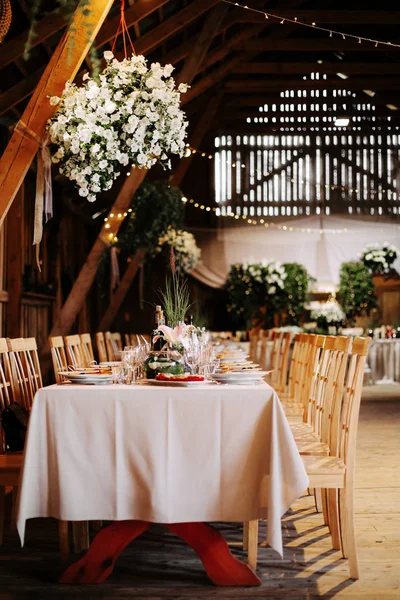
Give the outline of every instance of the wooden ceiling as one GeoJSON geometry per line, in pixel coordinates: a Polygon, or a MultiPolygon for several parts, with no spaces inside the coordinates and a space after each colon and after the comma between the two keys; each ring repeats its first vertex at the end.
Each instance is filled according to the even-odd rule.
{"type": "MultiPolygon", "coordinates": [[[[185,108],[194,127],[200,114],[211,98],[218,94],[219,102],[212,119],[207,119],[207,126],[244,128],[247,113],[253,117],[259,105],[273,102],[285,89],[332,89],[344,87],[355,92],[359,102],[372,101],[363,90],[374,91],[373,101],[380,119],[391,117],[391,125],[400,124],[400,112],[387,107],[400,107],[400,48],[355,41],[297,25],[272,19],[263,19],[261,15],[214,0],[126,0],[126,18],[137,54],[142,53],[151,61],[170,62],[175,66],[178,80],[184,79],[184,66],[193,52],[198,51],[207,33],[213,36],[191,88],[184,98],[185,108]],[[311,72],[326,73],[327,79],[303,80],[311,72]],[[347,80],[339,79],[337,72],[348,76],[347,80]]],[[[32,14],[31,7],[38,3],[25,0],[14,0],[12,26],[0,50],[0,120],[8,125],[18,120],[65,28],[65,19],[59,14],[41,14],[39,19],[28,60],[24,60],[23,55],[32,14]]],[[[399,43],[400,8],[398,0],[366,1],[295,0],[275,1],[247,0],[250,7],[267,10],[288,18],[296,18],[347,33],[399,43]]],[[[95,41],[100,54],[110,47],[119,23],[119,1],[116,1],[95,41]]],[[[88,57],[77,80],[91,65],[88,57]]],[[[121,46],[117,47],[117,54],[121,55],[121,46]]]]}

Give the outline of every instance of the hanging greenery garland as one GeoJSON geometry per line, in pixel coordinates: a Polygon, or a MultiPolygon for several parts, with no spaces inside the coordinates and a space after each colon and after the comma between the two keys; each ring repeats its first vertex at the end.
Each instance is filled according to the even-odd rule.
{"type": "Polygon", "coordinates": [[[132,200],[131,206],[127,216],[119,231],[118,238],[114,245],[118,248],[122,257],[129,257],[140,248],[145,249],[148,255],[153,256],[158,253],[159,239],[166,235],[170,227],[179,230],[183,229],[184,211],[184,205],[182,201],[182,195],[179,189],[169,186],[168,182],[163,181],[153,182],[146,180],[139,188],[132,200]]]}
{"type": "Polygon", "coordinates": [[[193,234],[187,231],[179,230],[169,226],[167,232],[158,239],[158,244],[156,248],[156,252],[163,252],[169,256],[171,249],[174,253],[175,269],[179,272],[188,273],[194,269],[200,261],[201,251],[197,245],[193,234]]]}
{"type": "Polygon", "coordinates": [[[148,64],[144,56],[134,56],[119,62],[109,50],[103,54],[107,65],[97,81],[86,74],[82,88],[68,82],[61,97],[50,97],[50,104],[59,106],[58,112],[47,122],[50,141],[53,145],[52,161],[59,164],[59,172],[75,182],[81,196],[93,202],[98,193],[110,189],[121,171],[132,166],[139,168],[149,168],[158,162],[165,168],[170,168],[169,154],[184,155],[187,122],[180,106],[180,95],[187,90],[186,84],[180,84],[176,90],[172,75],[173,68],[170,64],[163,67],[158,63],[148,64]]]}

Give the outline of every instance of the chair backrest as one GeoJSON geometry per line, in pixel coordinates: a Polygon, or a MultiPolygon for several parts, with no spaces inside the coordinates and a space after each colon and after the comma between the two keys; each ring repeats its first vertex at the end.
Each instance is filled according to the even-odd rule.
{"type": "Polygon", "coordinates": [[[354,477],[357,433],[361,395],[364,375],[364,368],[371,339],[367,338],[356,337],[353,342],[350,359],[348,366],[346,380],[343,390],[340,414],[340,424],[338,430],[338,440],[332,435],[330,444],[332,453],[338,448],[338,455],[343,459],[346,464],[346,477],[350,478],[354,477]]]}
{"type": "Polygon", "coordinates": [[[74,367],[86,367],[88,363],[82,345],[80,335],[76,334],[74,335],[64,336],[64,342],[68,364],[74,367]]]}
{"type": "Polygon", "coordinates": [[[118,359],[117,350],[117,348],[112,337],[112,333],[108,331],[104,333],[105,344],[109,362],[110,361],[114,361],[118,359]]]}
{"type": "Polygon", "coordinates": [[[290,362],[288,384],[288,396],[292,399],[294,396],[294,392],[296,376],[298,365],[300,350],[302,343],[301,338],[301,334],[296,334],[294,340],[293,350],[290,362]]]}
{"type": "Polygon", "coordinates": [[[62,336],[56,336],[52,337],[49,337],[49,343],[50,347],[53,367],[56,383],[61,383],[64,379],[60,372],[68,370],[68,364],[65,349],[64,342],[62,336]]]}
{"type": "Polygon", "coordinates": [[[269,370],[271,367],[271,361],[272,345],[271,341],[272,335],[272,330],[261,330],[260,333],[261,344],[260,345],[260,353],[259,364],[263,370],[269,370]]]}
{"type": "MultiPolygon", "coordinates": [[[[7,340],[4,338],[0,338],[0,414],[5,408],[9,407],[13,400],[13,394],[11,378],[11,369],[8,352],[7,340]]],[[[0,454],[5,453],[5,439],[1,425],[0,426],[0,454]]]]}
{"type": "Polygon", "coordinates": [[[37,390],[43,386],[40,366],[35,338],[16,338],[14,339],[7,339],[8,350],[9,348],[11,383],[12,385],[14,398],[23,406],[28,410],[31,408],[34,396],[37,390]]]}
{"type": "Polygon", "coordinates": [[[111,338],[113,342],[114,348],[115,348],[117,352],[123,350],[122,343],[121,334],[117,332],[113,332],[112,334],[111,332],[111,338]]]}
{"type": "Polygon", "coordinates": [[[103,332],[97,332],[95,335],[97,350],[97,351],[99,362],[106,362],[109,360],[108,358],[106,346],[105,341],[105,337],[103,332]]]}
{"type": "Polygon", "coordinates": [[[279,356],[277,373],[275,389],[279,393],[285,392],[287,384],[289,355],[292,336],[291,332],[284,332],[282,336],[279,351],[279,356]]]}
{"type": "Polygon", "coordinates": [[[131,342],[130,334],[126,334],[125,332],[124,337],[125,346],[130,346],[132,345],[131,342]]]}
{"type": "Polygon", "coordinates": [[[260,337],[260,329],[253,329],[249,331],[250,347],[249,353],[250,355],[250,360],[255,363],[259,363],[260,359],[259,345],[260,337]]]}
{"type": "Polygon", "coordinates": [[[85,334],[80,334],[81,345],[82,349],[86,361],[86,365],[94,361],[94,355],[91,337],[89,333],[83,333],[85,334]]]}

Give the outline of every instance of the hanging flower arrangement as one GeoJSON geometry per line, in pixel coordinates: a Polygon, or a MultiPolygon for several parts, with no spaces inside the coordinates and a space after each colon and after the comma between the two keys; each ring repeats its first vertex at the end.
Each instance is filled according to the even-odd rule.
{"type": "Polygon", "coordinates": [[[194,236],[190,232],[179,230],[169,227],[167,232],[163,236],[159,238],[156,249],[159,253],[164,249],[171,249],[174,251],[176,263],[176,269],[181,270],[185,272],[189,272],[194,269],[200,260],[201,254],[201,250],[197,245],[194,236]]]}
{"type": "Polygon", "coordinates": [[[60,165],[59,172],[77,184],[80,196],[85,197],[91,202],[95,200],[97,194],[110,189],[124,167],[150,168],[157,162],[170,169],[170,154],[184,155],[187,122],[180,106],[181,93],[187,92],[187,85],[181,84],[175,89],[175,82],[171,75],[173,68],[170,64],[163,67],[158,63],[148,64],[144,56],[135,56],[118,61],[109,50],[103,54],[107,64],[97,82],[86,73],[82,88],[68,82],[61,97],[50,97],[50,104],[59,106],[58,112],[47,122],[50,141],[55,147],[51,160],[60,165]]]}

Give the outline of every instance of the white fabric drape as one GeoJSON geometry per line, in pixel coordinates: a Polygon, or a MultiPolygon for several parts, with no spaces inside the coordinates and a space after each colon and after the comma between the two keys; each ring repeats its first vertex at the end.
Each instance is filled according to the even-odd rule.
{"type": "Polygon", "coordinates": [[[189,389],[145,386],[52,386],[40,389],[36,394],[30,419],[20,491],[17,527],[23,544],[26,518],[51,517],[69,521],[92,520],[124,520],[135,519],[161,523],[216,521],[238,522],[263,518],[268,518],[268,543],[282,555],[281,517],[293,502],[308,487],[308,479],[288,423],[277,395],[267,384],[249,386],[203,386],[189,389]]]}
{"type": "MultiPolygon", "coordinates": [[[[204,231],[198,230],[194,232],[196,240],[202,251],[202,263],[190,275],[213,287],[222,287],[231,265],[251,258],[256,262],[265,258],[274,259],[284,262],[297,262],[305,266],[310,274],[317,279],[321,288],[333,289],[339,280],[339,270],[342,262],[358,259],[360,254],[367,244],[376,242],[381,245],[386,242],[400,246],[400,225],[373,221],[366,221],[337,217],[321,218],[316,216],[290,220],[279,224],[287,230],[261,226],[247,226],[204,231]],[[301,228],[306,231],[289,231],[289,227],[301,228]],[[348,232],[333,233],[333,230],[342,230],[347,228],[348,232]]],[[[393,266],[400,271],[400,257],[393,266]]]]}

